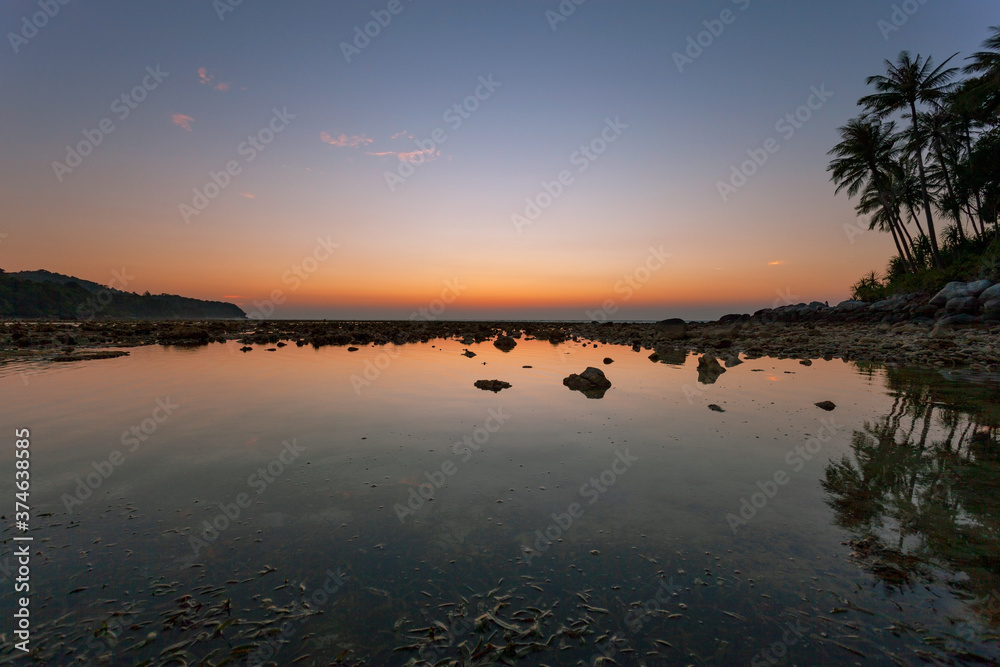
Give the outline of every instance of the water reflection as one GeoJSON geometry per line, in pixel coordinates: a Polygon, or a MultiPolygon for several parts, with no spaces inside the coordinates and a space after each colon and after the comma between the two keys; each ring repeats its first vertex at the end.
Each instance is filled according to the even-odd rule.
{"type": "Polygon", "coordinates": [[[827,502],[835,510],[835,523],[851,532],[852,557],[891,592],[906,591],[919,584],[945,583],[960,599],[967,600],[988,626],[1000,626],[1000,424],[1000,396],[995,386],[946,382],[934,371],[888,370],[885,375],[886,387],[894,398],[890,412],[854,431],[850,454],[828,464],[822,484],[828,495],[827,502]]]}

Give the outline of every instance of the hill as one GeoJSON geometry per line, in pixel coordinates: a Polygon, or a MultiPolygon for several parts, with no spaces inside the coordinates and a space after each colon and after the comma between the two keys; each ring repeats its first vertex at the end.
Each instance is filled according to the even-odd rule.
{"type": "Polygon", "coordinates": [[[15,318],[96,319],[138,319],[147,320],[170,319],[244,319],[247,315],[237,306],[228,302],[208,301],[167,294],[152,295],[121,291],[92,282],[43,270],[7,274],[0,271],[0,317],[15,318]]]}

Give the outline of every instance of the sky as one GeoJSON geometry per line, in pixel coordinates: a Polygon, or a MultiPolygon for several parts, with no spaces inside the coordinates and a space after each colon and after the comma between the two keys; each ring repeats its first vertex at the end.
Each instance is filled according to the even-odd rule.
{"type": "Polygon", "coordinates": [[[0,267],[7,271],[46,269],[137,292],[168,293],[236,303],[255,317],[344,319],[703,319],[790,303],[844,300],[862,273],[883,269],[894,249],[890,236],[867,230],[846,195],[836,196],[825,169],[840,126],[855,115],[866,80],[903,49],[941,59],[974,52],[1000,18],[996,0],[613,2],[609,0],[270,2],[263,0],[176,0],[165,2],[6,0],[0,8],[5,43],[0,45],[0,267]]]}

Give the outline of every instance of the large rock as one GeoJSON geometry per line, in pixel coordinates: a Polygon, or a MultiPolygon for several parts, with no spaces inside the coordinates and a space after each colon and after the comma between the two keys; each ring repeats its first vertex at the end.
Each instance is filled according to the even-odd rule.
{"type": "Polygon", "coordinates": [[[950,299],[974,296],[968,286],[969,284],[962,282],[950,282],[929,301],[930,305],[941,307],[945,306],[950,299]]]}
{"type": "Polygon", "coordinates": [[[514,348],[517,344],[513,337],[500,335],[494,342],[494,346],[501,350],[501,351],[508,352],[514,348]]]}
{"type": "Polygon", "coordinates": [[[956,314],[965,313],[972,314],[978,312],[979,308],[979,300],[973,296],[967,296],[965,297],[956,297],[948,300],[946,304],[946,309],[949,314],[956,314]]]}
{"type": "Polygon", "coordinates": [[[980,297],[984,291],[993,285],[992,281],[988,280],[980,280],[968,283],[967,282],[966,288],[971,296],[980,297]]]}
{"type": "Polygon", "coordinates": [[[987,302],[996,300],[1000,300],[1000,283],[992,286],[983,291],[979,296],[982,301],[987,302]]]}
{"type": "Polygon", "coordinates": [[[983,320],[996,321],[1000,320],[1000,299],[993,299],[985,303],[983,307],[983,320]]]}
{"type": "Polygon", "coordinates": [[[699,359],[698,370],[698,381],[703,384],[714,384],[720,375],[725,373],[726,369],[720,364],[714,355],[710,354],[706,354],[699,359]]]}
{"type": "Polygon", "coordinates": [[[676,340],[683,339],[687,333],[687,326],[684,320],[677,318],[672,318],[658,322],[655,327],[656,333],[659,337],[665,338],[671,340],[676,340]]]}
{"type": "Polygon", "coordinates": [[[602,398],[608,389],[612,386],[610,381],[606,377],[602,370],[592,367],[588,367],[585,371],[579,374],[571,374],[563,380],[563,384],[572,390],[580,391],[589,398],[602,398]]]}
{"type": "Polygon", "coordinates": [[[862,301],[852,300],[848,300],[840,303],[835,307],[835,310],[841,312],[852,312],[866,309],[868,308],[868,304],[862,301]]]}
{"type": "Polygon", "coordinates": [[[873,303],[869,308],[872,312],[894,312],[899,310],[906,305],[907,299],[907,295],[901,294],[896,294],[884,300],[873,303]]]}

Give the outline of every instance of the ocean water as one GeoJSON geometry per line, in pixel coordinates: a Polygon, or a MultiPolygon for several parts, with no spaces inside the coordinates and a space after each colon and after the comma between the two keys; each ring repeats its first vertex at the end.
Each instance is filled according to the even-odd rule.
{"type": "MultiPolygon", "coordinates": [[[[923,659],[962,663],[1000,658],[1000,387],[986,378],[947,379],[937,372],[866,367],[839,361],[747,360],[708,384],[699,383],[696,356],[679,353],[658,364],[628,348],[523,340],[510,352],[448,340],[394,347],[287,347],[240,352],[237,341],[194,348],[137,347],[128,357],[71,364],[8,364],[0,368],[5,431],[3,492],[14,509],[15,429],[30,429],[30,529],[24,534],[5,516],[0,569],[4,610],[15,608],[15,535],[31,535],[31,650],[42,664],[553,665],[917,664],[923,659]],[[599,399],[563,387],[562,378],[591,366],[603,369],[613,386],[599,399]],[[473,387],[478,379],[502,379],[513,386],[496,394],[473,387]]],[[[8,627],[2,660],[21,657],[8,627]]]]}

